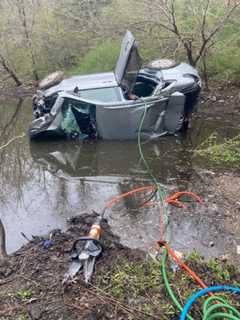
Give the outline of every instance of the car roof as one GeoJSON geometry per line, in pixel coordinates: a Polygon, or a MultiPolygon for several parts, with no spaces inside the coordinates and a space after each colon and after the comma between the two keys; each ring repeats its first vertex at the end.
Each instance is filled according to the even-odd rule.
{"type": "Polygon", "coordinates": [[[100,73],[85,75],[77,76],[73,76],[69,78],[62,80],[58,85],[48,88],[50,89],[45,90],[45,95],[50,95],[56,92],[63,91],[73,91],[77,86],[79,90],[93,89],[110,87],[114,87],[118,86],[115,76],[113,72],[109,72],[105,73],[100,73]]]}

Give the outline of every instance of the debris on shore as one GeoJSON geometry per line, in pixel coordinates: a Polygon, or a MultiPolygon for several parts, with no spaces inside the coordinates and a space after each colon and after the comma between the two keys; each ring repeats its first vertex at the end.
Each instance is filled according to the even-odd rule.
{"type": "MultiPolygon", "coordinates": [[[[82,274],[78,274],[74,281],[65,285],[62,284],[63,277],[69,265],[69,254],[73,241],[81,235],[86,234],[97,216],[93,214],[87,214],[72,218],[69,222],[69,229],[64,233],[58,230],[53,233],[51,246],[47,248],[43,245],[46,239],[36,238],[15,253],[9,256],[8,262],[0,265],[0,320],[55,319],[82,319],[86,320],[101,319],[177,319],[179,312],[172,304],[163,283],[160,264],[149,257],[143,251],[130,249],[121,245],[118,238],[111,231],[106,221],[102,222],[103,234],[102,238],[104,249],[102,256],[97,262],[96,267],[90,287],[86,287],[83,280],[82,274]]],[[[192,253],[186,260],[188,264],[201,276],[208,285],[224,282],[225,284],[238,285],[240,281],[240,272],[236,267],[229,265],[224,261],[213,259],[206,261],[196,253],[192,253]]],[[[182,270],[178,269],[173,272],[169,263],[168,268],[169,278],[175,292],[183,304],[198,288],[190,277],[182,270]]],[[[196,304],[193,310],[193,315],[199,315],[200,304],[196,304]]],[[[240,304],[239,296],[234,299],[235,307],[237,302],[239,308],[240,304]]]]}

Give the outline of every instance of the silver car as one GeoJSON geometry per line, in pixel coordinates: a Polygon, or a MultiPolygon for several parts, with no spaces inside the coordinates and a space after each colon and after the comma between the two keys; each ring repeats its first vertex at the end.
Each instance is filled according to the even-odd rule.
{"type": "Polygon", "coordinates": [[[177,64],[172,60],[165,59],[152,61],[141,69],[141,60],[139,55],[136,41],[131,32],[127,31],[123,39],[120,54],[114,72],[75,76],[65,79],[55,78],[56,74],[51,75],[40,83],[40,87],[33,99],[33,113],[34,117],[29,130],[29,134],[32,139],[49,137],[90,138],[98,138],[115,140],[136,139],[139,132],[140,124],[143,116],[145,114],[141,128],[141,135],[157,137],[168,133],[172,134],[187,127],[188,121],[192,113],[196,108],[201,87],[201,81],[197,71],[191,65],[184,63],[177,64]]]}

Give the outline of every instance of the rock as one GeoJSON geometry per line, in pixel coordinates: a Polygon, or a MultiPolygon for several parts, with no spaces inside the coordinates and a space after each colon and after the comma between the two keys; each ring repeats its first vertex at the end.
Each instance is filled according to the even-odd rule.
{"type": "Polygon", "coordinates": [[[32,320],[38,320],[42,317],[43,311],[40,305],[36,304],[33,304],[28,306],[28,312],[32,320]]]}
{"type": "Polygon", "coordinates": [[[216,102],[217,100],[216,96],[209,96],[209,100],[213,102],[216,102]]]}
{"type": "Polygon", "coordinates": [[[214,247],[214,245],[215,245],[213,241],[212,240],[209,244],[209,247],[214,247]]]}

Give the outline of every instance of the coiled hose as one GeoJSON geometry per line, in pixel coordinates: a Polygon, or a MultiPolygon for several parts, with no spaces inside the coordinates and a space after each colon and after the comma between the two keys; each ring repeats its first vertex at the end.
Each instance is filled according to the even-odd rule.
{"type": "MultiPolygon", "coordinates": [[[[181,305],[173,291],[169,283],[166,270],[166,263],[168,252],[165,247],[162,258],[162,274],[165,286],[169,295],[176,306],[181,312],[181,316],[180,320],[185,320],[186,318],[189,320],[194,320],[188,313],[191,306],[195,300],[207,293],[211,293],[221,291],[228,291],[240,294],[240,288],[236,288],[227,286],[221,286],[209,287],[204,289],[200,291],[189,299],[184,308],[181,305]]],[[[234,307],[230,306],[226,300],[222,297],[213,295],[209,297],[204,303],[203,308],[203,316],[202,320],[227,319],[236,320],[240,320],[240,314],[234,307]]]]}
{"type": "MultiPolygon", "coordinates": [[[[228,304],[226,300],[221,297],[217,296],[212,296],[207,299],[204,304],[203,309],[203,320],[223,319],[240,320],[240,313],[233,307],[228,304]]],[[[225,291],[240,294],[240,288],[238,288],[227,286],[213,286],[204,289],[198,292],[190,298],[184,307],[180,316],[180,320],[185,320],[188,312],[194,302],[199,298],[209,292],[218,292],[225,291]]]]}

